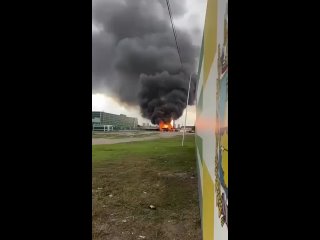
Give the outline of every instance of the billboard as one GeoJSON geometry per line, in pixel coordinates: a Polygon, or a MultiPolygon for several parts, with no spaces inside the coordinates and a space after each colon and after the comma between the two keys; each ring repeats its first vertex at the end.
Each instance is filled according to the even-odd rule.
{"type": "Polygon", "coordinates": [[[200,203],[203,240],[211,240],[215,239],[220,240],[228,239],[228,0],[208,0],[207,5],[206,17],[201,50],[198,72],[199,76],[196,95],[197,108],[196,125],[196,146],[199,181],[200,203]]]}

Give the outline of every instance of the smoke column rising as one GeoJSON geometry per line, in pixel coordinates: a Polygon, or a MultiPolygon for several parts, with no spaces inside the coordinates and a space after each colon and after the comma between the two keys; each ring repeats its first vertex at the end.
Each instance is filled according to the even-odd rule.
{"type": "MultiPolygon", "coordinates": [[[[92,35],[92,70],[93,92],[103,87],[107,93],[126,105],[133,106],[139,105],[143,117],[150,119],[155,125],[161,121],[168,122],[172,119],[177,119],[181,116],[186,105],[189,77],[190,73],[195,70],[195,58],[199,53],[199,47],[193,45],[190,36],[187,32],[176,29],[183,67],[181,67],[171,28],[168,12],[165,0],[93,0],[93,24],[97,28],[92,35]]],[[[185,0],[170,0],[173,18],[183,15],[185,11],[185,0]]],[[[189,105],[193,104],[196,80],[194,76],[191,83],[189,105]]]]}

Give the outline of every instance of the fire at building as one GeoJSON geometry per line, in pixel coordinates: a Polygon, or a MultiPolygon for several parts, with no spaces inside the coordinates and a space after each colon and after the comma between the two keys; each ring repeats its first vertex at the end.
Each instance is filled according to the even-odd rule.
{"type": "Polygon", "coordinates": [[[173,125],[173,120],[171,120],[171,122],[166,123],[162,121],[160,121],[159,126],[159,131],[163,132],[164,131],[171,132],[176,131],[173,125]]]}

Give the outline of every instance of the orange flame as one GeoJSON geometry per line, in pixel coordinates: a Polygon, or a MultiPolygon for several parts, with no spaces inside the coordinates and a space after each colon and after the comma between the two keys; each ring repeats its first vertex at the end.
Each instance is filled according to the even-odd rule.
{"type": "Polygon", "coordinates": [[[166,123],[162,121],[160,121],[159,126],[159,130],[162,131],[174,131],[174,129],[171,123],[172,122],[166,123]]]}

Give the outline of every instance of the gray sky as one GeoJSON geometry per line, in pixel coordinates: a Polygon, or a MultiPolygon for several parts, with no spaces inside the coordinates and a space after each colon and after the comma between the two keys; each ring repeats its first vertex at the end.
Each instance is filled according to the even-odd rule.
{"type": "MultiPolygon", "coordinates": [[[[92,26],[93,50],[92,76],[93,80],[92,109],[95,111],[103,111],[118,114],[125,114],[128,116],[137,117],[140,124],[150,122],[150,120],[142,118],[140,113],[139,106],[136,101],[134,93],[136,83],[131,80],[135,77],[135,69],[128,67],[126,60],[131,57],[128,53],[133,48],[127,48],[134,45],[137,50],[142,45],[142,51],[145,44],[159,49],[154,51],[156,60],[152,61],[152,57],[148,56],[150,60],[150,69],[154,63],[164,68],[168,68],[176,63],[174,61],[170,62],[176,53],[173,36],[166,36],[170,33],[165,30],[170,21],[164,0],[154,0],[151,6],[149,0],[113,0],[93,0],[93,13],[92,26]],[[123,9],[125,4],[131,4],[134,11],[126,12],[123,9]],[[124,40],[124,35],[126,39],[129,34],[129,38],[124,40]],[[133,4],[135,1],[140,4],[133,4]]],[[[190,62],[190,57],[194,58],[197,64],[200,52],[200,48],[204,23],[206,4],[206,0],[170,0],[171,8],[175,25],[177,31],[178,43],[181,49],[181,55],[190,62]]],[[[195,120],[195,106],[188,106],[188,112],[187,125],[193,125],[195,120]]],[[[184,119],[184,115],[175,122],[181,124],[184,119]]],[[[139,68],[139,65],[134,65],[135,68],[139,68]]],[[[143,62],[143,66],[149,62],[143,62]]],[[[198,69],[192,69],[193,72],[198,69]]]]}

